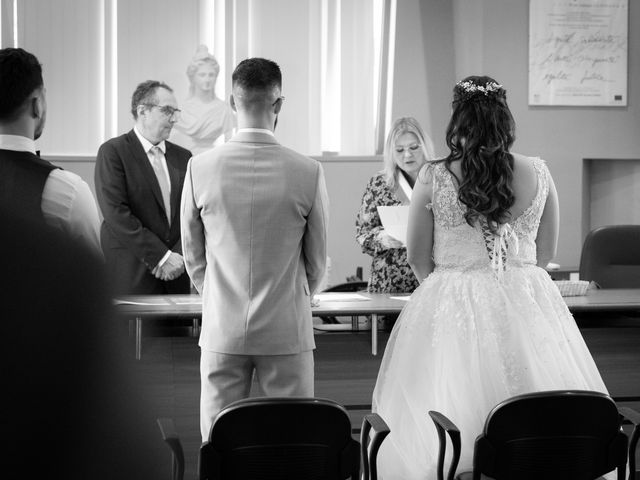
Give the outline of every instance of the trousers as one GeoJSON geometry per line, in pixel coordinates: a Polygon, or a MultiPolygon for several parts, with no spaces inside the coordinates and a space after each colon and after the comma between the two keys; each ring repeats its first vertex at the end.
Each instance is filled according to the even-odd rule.
{"type": "Polygon", "coordinates": [[[200,422],[201,433],[203,442],[208,441],[210,432],[214,419],[221,410],[234,401],[249,397],[254,376],[264,396],[275,397],[314,397],[314,366],[313,351],[305,351],[297,354],[277,355],[237,355],[201,350],[200,373],[201,377],[200,422]]]}

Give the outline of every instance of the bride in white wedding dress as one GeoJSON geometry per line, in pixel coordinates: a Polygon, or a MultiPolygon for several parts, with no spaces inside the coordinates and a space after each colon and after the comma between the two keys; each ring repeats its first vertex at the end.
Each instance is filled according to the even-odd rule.
{"type": "Polygon", "coordinates": [[[459,471],[471,469],[474,442],[491,408],[508,397],[533,391],[571,389],[608,392],[579,331],[558,290],[544,268],[555,254],[559,224],[557,194],[549,171],[543,160],[509,152],[514,140],[514,122],[506,102],[506,90],[490,77],[469,77],[454,86],[453,110],[446,137],[451,153],[444,159],[424,166],[413,191],[407,240],[409,262],[421,283],[402,312],[390,336],[373,393],[373,407],[389,424],[391,432],[380,449],[379,470],[382,479],[434,479],[438,448],[437,434],[427,412],[434,409],[443,413],[461,429],[462,451],[459,471]]]}

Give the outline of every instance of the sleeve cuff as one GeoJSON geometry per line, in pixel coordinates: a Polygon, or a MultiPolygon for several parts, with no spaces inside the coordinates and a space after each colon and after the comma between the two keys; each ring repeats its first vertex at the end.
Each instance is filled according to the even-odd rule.
{"type": "Polygon", "coordinates": [[[162,267],[169,257],[171,253],[171,250],[167,250],[167,251],[163,257],[161,259],[156,266],[156,268],[158,268],[162,267]]]}

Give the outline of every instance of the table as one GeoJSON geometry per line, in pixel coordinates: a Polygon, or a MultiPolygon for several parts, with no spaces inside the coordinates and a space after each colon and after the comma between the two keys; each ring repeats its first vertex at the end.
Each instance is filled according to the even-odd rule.
{"type": "Polygon", "coordinates": [[[563,297],[569,309],[572,313],[579,312],[623,312],[636,311],[640,310],[640,289],[596,289],[588,291],[587,295],[579,296],[563,297]]]}
{"type": "MultiPolygon", "coordinates": [[[[142,323],[144,318],[161,317],[202,317],[202,303],[199,295],[182,294],[184,295],[132,295],[122,296],[114,299],[115,310],[119,315],[135,319],[135,340],[136,360],[141,358],[142,323]]],[[[331,293],[341,300],[331,301],[322,301],[317,305],[312,307],[312,316],[353,316],[364,315],[371,316],[372,354],[377,355],[377,321],[379,315],[398,314],[406,303],[407,295],[403,301],[401,295],[396,295],[357,293],[366,300],[350,300],[355,294],[344,292],[331,293]]]]}
{"type": "MultiPolygon", "coordinates": [[[[131,295],[114,298],[114,307],[118,315],[135,319],[135,337],[136,360],[141,358],[142,325],[143,319],[156,316],[193,317],[202,317],[202,303],[199,295],[131,295]]],[[[358,296],[365,297],[367,300],[353,299],[354,293],[336,292],[331,294],[331,300],[321,300],[318,305],[312,307],[313,316],[352,316],[365,315],[371,317],[371,336],[372,354],[377,355],[377,321],[379,315],[399,314],[409,297],[392,294],[373,294],[358,292],[358,296]]],[[[602,289],[589,291],[587,295],[581,296],[563,297],[570,311],[575,312],[611,312],[640,311],[640,289],[602,289]]]]}

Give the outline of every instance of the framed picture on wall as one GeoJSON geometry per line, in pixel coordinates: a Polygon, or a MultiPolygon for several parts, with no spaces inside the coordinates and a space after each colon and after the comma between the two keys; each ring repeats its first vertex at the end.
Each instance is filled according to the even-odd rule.
{"type": "Polygon", "coordinates": [[[529,106],[627,106],[628,56],[628,0],[530,0],[529,9],[529,106]]]}

